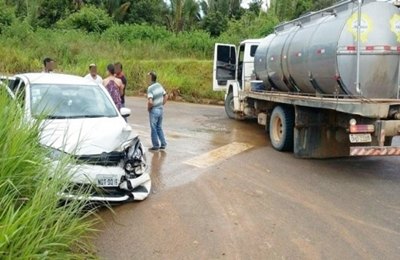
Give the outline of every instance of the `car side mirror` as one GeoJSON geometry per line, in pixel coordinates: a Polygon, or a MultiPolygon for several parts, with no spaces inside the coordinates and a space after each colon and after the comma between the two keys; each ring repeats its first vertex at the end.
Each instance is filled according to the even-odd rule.
{"type": "Polygon", "coordinates": [[[131,109],[124,107],[123,106],[120,110],[120,112],[122,116],[123,117],[125,118],[130,116],[131,113],[131,109]]]}

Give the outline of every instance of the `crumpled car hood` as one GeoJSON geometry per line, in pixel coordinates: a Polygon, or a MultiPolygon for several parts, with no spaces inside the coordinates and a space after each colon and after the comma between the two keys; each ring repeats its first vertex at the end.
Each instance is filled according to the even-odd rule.
{"type": "Polygon", "coordinates": [[[65,119],[47,120],[42,123],[41,137],[40,144],[74,155],[91,155],[111,152],[120,150],[120,145],[138,135],[134,134],[131,127],[120,117],[114,117],[112,118],[94,118],[72,119],[65,119]]]}

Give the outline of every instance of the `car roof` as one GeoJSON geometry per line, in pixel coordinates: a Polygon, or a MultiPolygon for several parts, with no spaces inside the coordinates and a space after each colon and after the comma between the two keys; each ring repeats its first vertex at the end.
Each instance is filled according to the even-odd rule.
{"type": "Polygon", "coordinates": [[[14,76],[17,77],[24,78],[29,81],[30,84],[49,84],[47,83],[64,85],[71,84],[94,85],[98,85],[95,82],[84,78],[80,76],[66,74],[54,73],[46,73],[42,72],[44,73],[30,73],[18,74],[14,76]]]}

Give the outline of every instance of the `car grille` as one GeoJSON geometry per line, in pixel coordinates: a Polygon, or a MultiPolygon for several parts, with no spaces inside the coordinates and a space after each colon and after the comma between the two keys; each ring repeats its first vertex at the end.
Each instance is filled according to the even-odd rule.
{"type": "Polygon", "coordinates": [[[123,160],[125,156],[125,152],[117,152],[113,151],[113,152],[94,155],[84,155],[76,156],[77,161],[81,163],[89,164],[93,165],[110,166],[116,166],[123,160]]]}
{"type": "Polygon", "coordinates": [[[77,194],[81,193],[88,194],[92,196],[96,196],[115,197],[119,197],[122,195],[129,195],[130,193],[117,187],[97,187],[93,185],[89,184],[74,184],[73,186],[66,190],[65,191],[66,193],[73,194],[77,194]]]}

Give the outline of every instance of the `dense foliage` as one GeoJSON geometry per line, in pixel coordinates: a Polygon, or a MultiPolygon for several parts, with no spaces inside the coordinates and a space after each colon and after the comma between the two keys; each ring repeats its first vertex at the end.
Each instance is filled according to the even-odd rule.
{"type": "Polygon", "coordinates": [[[17,72],[40,71],[42,58],[49,56],[55,58],[58,66],[57,71],[84,75],[87,71],[87,65],[94,62],[98,64],[100,75],[104,76],[105,68],[108,63],[121,61],[128,79],[127,93],[139,93],[145,89],[145,68],[158,71],[160,79],[169,91],[176,90],[187,99],[195,100],[199,97],[210,99],[221,99],[223,94],[213,92],[211,86],[213,48],[216,42],[224,42],[237,44],[244,39],[263,37],[270,33],[279,22],[294,18],[302,13],[329,5],[333,0],[272,0],[267,12],[262,0],[253,0],[246,9],[241,7],[242,0],[85,0],[0,0],[0,72],[12,74],[17,72]]]}
{"type": "MultiPolygon", "coordinates": [[[[78,28],[87,31],[102,31],[110,27],[111,22],[122,24],[147,24],[155,26],[162,26],[173,32],[189,31],[202,29],[210,33],[210,35],[216,37],[228,29],[228,21],[238,21],[246,14],[252,13],[258,16],[261,10],[266,10],[266,0],[253,0],[249,1],[247,10],[241,6],[243,0],[113,0],[0,0],[0,25],[9,25],[15,16],[22,20],[26,20],[33,27],[54,28],[62,24],[62,28],[78,28]]],[[[270,0],[269,13],[271,17],[277,16],[279,20],[288,20],[310,11],[328,6],[338,0],[270,0]]]]}

